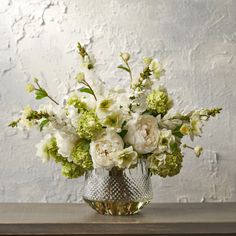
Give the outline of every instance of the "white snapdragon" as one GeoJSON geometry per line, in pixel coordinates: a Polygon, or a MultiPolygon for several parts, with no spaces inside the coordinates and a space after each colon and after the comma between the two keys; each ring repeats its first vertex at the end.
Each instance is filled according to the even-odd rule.
{"type": "Polygon", "coordinates": [[[93,162],[94,168],[101,168],[110,169],[115,166],[116,157],[117,153],[118,152],[123,150],[124,144],[122,138],[114,131],[109,129],[105,129],[107,130],[101,134],[98,138],[90,143],[90,153],[93,162]]]}
{"type": "Polygon", "coordinates": [[[48,134],[39,142],[39,143],[35,145],[37,151],[36,152],[36,156],[40,157],[41,159],[42,157],[42,162],[46,162],[50,160],[51,157],[50,154],[49,150],[51,145],[52,135],[48,134]]]}
{"type": "Polygon", "coordinates": [[[67,116],[69,119],[73,127],[77,128],[78,123],[80,115],[78,112],[78,109],[73,106],[68,106],[67,109],[67,116]]]}
{"type": "Polygon", "coordinates": [[[58,152],[59,154],[65,157],[70,158],[70,156],[74,147],[79,139],[78,135],[77,135],[70,133],[66,133],[62,131],[57,131],[55,134],[56,142],[57,140],[58,152]]]}
{"type": "Polygon", "coordinates": [[[25,129],[29,129],[33,126],[34,122],[32,119],[32,121],[28,120],[28,118],[31,114],[33,112],[32,108],[28,105],[27,106],[26,105],[21,113],[21,118],[19,123],[19,127],[24,130],[25,129]]]}
{"type": "Polygon", "coordinates": [[[157,119],[153,116],[149,115],[137,115],[127,123],[127,127],[128,131],[124,139],[126,143],[131,144],[134,148],[139,154],[145,154],[154,151],[157,147],[159,136],[160,131],[159,131],[157,123],[157,119]]]}

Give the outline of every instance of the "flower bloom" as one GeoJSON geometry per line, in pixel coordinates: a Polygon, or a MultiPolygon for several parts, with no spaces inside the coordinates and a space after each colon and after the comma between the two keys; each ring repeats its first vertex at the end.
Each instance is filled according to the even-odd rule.
{"type": "Polygon", "coordinates": [[[132,146],[131,146],[127,148],[126,148],[121,151],[117,153],[116,158],[116,166],[123,169],[125,168],[129,168],[137,163],[137,152],[134,151],[132,146]]]}
{"type": "Polygon", "coordinates": [[[36,156],[42,158],[42,162],[45,162],[50,160],[53,156],[53,152],[51,151],[55,145],[56,143],[56,139],[49,134],[45,136],[39,143],[35,145],[36,147],[36,156]]]}
{"type": "Polygon", "coordinates": [[[172,99],[168,96],[167,90],[163,87],[159,87],[159,89],[155,90],[154,90],[148,95],[147,100],[147,110],[153,114],[153,115],[157,115],[160,114],[165,115],[170,108],[172,108],[173,104],[173,103],[172,99]]]}
{"type": "Polygon", "coordinates": [[[103,168],[110,169],[115,166],[115,156],[118,154],[116,153],[123,150],[124,144],[122,139],[115,131],[110,129],[106,129],[106,131],[101,134],[98,138],[90,143],[90,155],[91,155],[94,166],[94,168],[103,168]]]}
{"type": "Polygon", "coordinates": [[[72,151],[78,140],[78,136],[70,133],[66,133],[62,131],[57,131],[55,134],[56,139],[58,148],[58,153],[63,156],[69,158],[72,152],[72,151]]]}
{"type": "Polygon", "coordinates": [[[157,123],[157,119],[153,116],[149,115],[141,115],[137,117],[132,119],[127,123],[127,127],[128,131],[124,139],[126,143],[131,144],[134,148],[139,154],[145,154],[154,151],[157,147],[158,142],[159,138],[159,131],[157,123]]]}

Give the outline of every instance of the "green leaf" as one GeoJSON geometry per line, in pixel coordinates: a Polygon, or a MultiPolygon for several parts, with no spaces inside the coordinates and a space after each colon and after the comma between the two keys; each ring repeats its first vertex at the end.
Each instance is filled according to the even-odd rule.
{"type": "Polygon", "coordinates": [[[128,130],[122,130],[122,131],[118,133],[122,139],[123,139],[126,134],[127,134],[128,130]]]}
{"type": "Polygon", "coordinates": [[[47,92],[43,89],[42,88],[40,89],[35,91],[35,98],[38,100],[48,96],[47,92]]]}
{"type": "Polygon", "coordinates": [[[182,125],[181,125],[179,126],[178,126],[172,131],[173,135],[174,135],[179,138],[181,138],[179,139],[183,138],[184,135],[180,132],[180,129],[182,125]]]}
{"type": "Polygon", "coordinates": [[[92,90],[88,88],[82,87],[84,88],[79,89],[80,92],[83,92],[88,93],[93,95],[94,94],[92,90]]]}
{"type": "Polygon", "coordinates": [[[130,72],[130,70],[126,67],[122,65],[119,65],[117,68],[125,70],[125,71],[130,72]]]}
{"type": "Polygon", "coordinates": [[[39,126],[40,127],[40,131],[42,131],[44,126],[47,124],[48,124],[49,120],[47,119],[46,119],[42,121],[39,126]]]}
{"type": "Polygon", "coordinates": [[[177,143],[172,143],[170,146],[172,152],[174,152],[178,150],[178,146],[177,143]]]}

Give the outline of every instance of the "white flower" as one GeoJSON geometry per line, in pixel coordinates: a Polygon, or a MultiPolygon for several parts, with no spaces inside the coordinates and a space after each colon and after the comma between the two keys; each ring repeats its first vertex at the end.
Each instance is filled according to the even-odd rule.
{"type": "Polygon", "coordinates": [[[53,137],[49,134],[47,134],[39,143],[35,145],[37,150],[36,152],[36,156],[40,157],[41,159],[42,157],[42,161],[45,162],[50,160],[50,154],[49,150],[51,145],[50,144],[53,137]]]}
{"type": "Polygon", "coordinates": [[[67,109],[67,115],[70,120],[71,124],[76,128],[78,125],[78,123],[80,115],[78,112],[78,109],[73,106],[68,106],[67,109]]]}
{"type": "Polygon", "coordinates": [[[122,53],[119,55],[121,56],[123,60],[127,62],[130,58],[130,54],[126,52],[122,53]]]}
{"type": "Polygon", "coordinates": [[[160,131],[159,141],[158,143],[158,147],[156,151],[155,152],[159,153],[166,152],[170,153],[171,151],[171,145],[175,143],[175,139],[174,134],[173,136],[171,130],[168,130],[164,129],[160,131]]]}
{"type": "Polygon", "coordinates": [[[129,168],[137,163],[137,156],[138,156],[137,152],[134,151],[132,146],[131,146],[127,148],[126,148],[119,152],[115,155],[116,159],[116,166],[123,169],[125,168],[129,168]]]}
{"type": "Polygon", "coordinates": [[[42,104],[40,105],[38,110],[42,112],[47,113],[49,116],[53,116],[54,115],[56,110],[57,110],[57,107],[55,107],[50,103],[46,104],[42,104]]]}
{"type": "Polygon", "coordinates": [[[85,78],[85,76],[83,72],[81,72],[77,74],[76,79],[78,83],[81,83],[85,78]]]}
{"type": "Polygon", "coordinates": [[[173,130],[177,128],[176,127],[180,126],[183,123],[181,119],[173,118],[170,116],[172,115],[166,114],[162,119],[160,114],[158,117],[158,123],[160,127],[165,128],[169,130],[173,130]]]}
{"type": "Polygon", "coordinates": [[[134,149],[140,154],[144,154],[149,153],[155,150],[157,147],[158,142],[159,138],[159,130],[157,124],[157,120],[154,116],[148,115],[139,115],[137,116],[132,119],[127,123],[127,127],[128,131],[124,139],[129,144],[133,145],[134,149]]]}
{"type": "Polygon", "coordinates": [[[120,132],[121,131],[121,127],[124,121],[125,120],[129,118],[129,114],[128,113],[129,111],[128,106],[129,100],[127,94],[120,91],[114,91],[114,93],[113,94],[109,94],[105,99],[100,99],[97,103],[96,113],[102,124],[105,126],[115,130],[116,132],[120,132]]]}
{"type": "Polygon", "coordinates": [[[200,136],[202,132],[202,128],[203,124],[202,123],[199,115],[192,115],[190,119],[190,126],[191,128],[190,137],[192,141],[194,138],[194,136],[200,136]]]}
{"type": "Polygon", "coordinates": [[[64,157],[70,158],[71,153],[79,138],[78,137],[78,136],[73,134],[60,131],[57,131],[55,134],[56,139],[58,148],[58,153],[64,157]]]}
{"type": "Polygon", "coordinates": [[[117,153],[118,151],[122,151],[123,149],[124,144],[122,138],[114,131],[109,129],[105,129],[107,130],[101,134],[96,140],[91,142],[90,147],[90,154],[92,158],[94,166],[94,168],[103,168],[110,169],[115,166],[115,162],[117,153]]]}
{"type": "Polygon", "coordinates": [[[131,94],[133,95],[129,96],[133,99],[130,99],[130,102],[132,106],[132,111],[136,113],[144,113],[142,112],[146,111],[147,107],[147,103],[146,101],[147,97],[147,93],[148,89],[143,90],[139,90],[137,89],[133,91],[131,91],[131,94]]]}
{"type": "Polygon", "coordinates": [[[19,126],[22,130],[31,128],[34,124],[34,122],[32,119],[31,122],[28,118],[32,113],[33,112],[32,108],[28,105],[27,106],[26,105],[21,113],[21,119],[19,123],[19,126]]]}
{"type": "Polygon", "coordinates": [[[201,153],[202,155],[203,149],[201,146],[196,146],[194,149],[195,155],[198,157],[200,157],[201,153]]]}

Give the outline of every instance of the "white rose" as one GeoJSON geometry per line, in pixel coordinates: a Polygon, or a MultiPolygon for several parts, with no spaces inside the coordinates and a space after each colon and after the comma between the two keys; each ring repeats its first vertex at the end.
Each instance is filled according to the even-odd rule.
{"type": "Polygon", "coordinates": [[[91,142],[90,147],[90,154],[92,158],[94,166],[94,168],[103,168],[110,169],[115,166],[115,162],[117,153],[118,152],[122,150],[124,145],[122,138],[114,131],[107,128],[106,132],[102,133],[96,140],[91,142]]]}
{"type": "Polygon", "coordinates": [[[70,133],[62,132],[57,131],[55,134],[56,139],[58,148],[58,153],[64,157],[65,157],[69,158],[73,149],[77,142],[79,138],[77,137],[79,136],[70,133]]]}
{"type": "Polygon", "coordinates": [[[135,117],[128,122],[127,125],[128,131],[124,139],[129,144],[133,145],[134,149],[140,154],[144,154],[149,153],[155,150],[157,147],[158,142],[159,138],[159,131],[157,123],[157,119],[153,116],[149,115],[141,115],[136,117],[135,117]]]}

